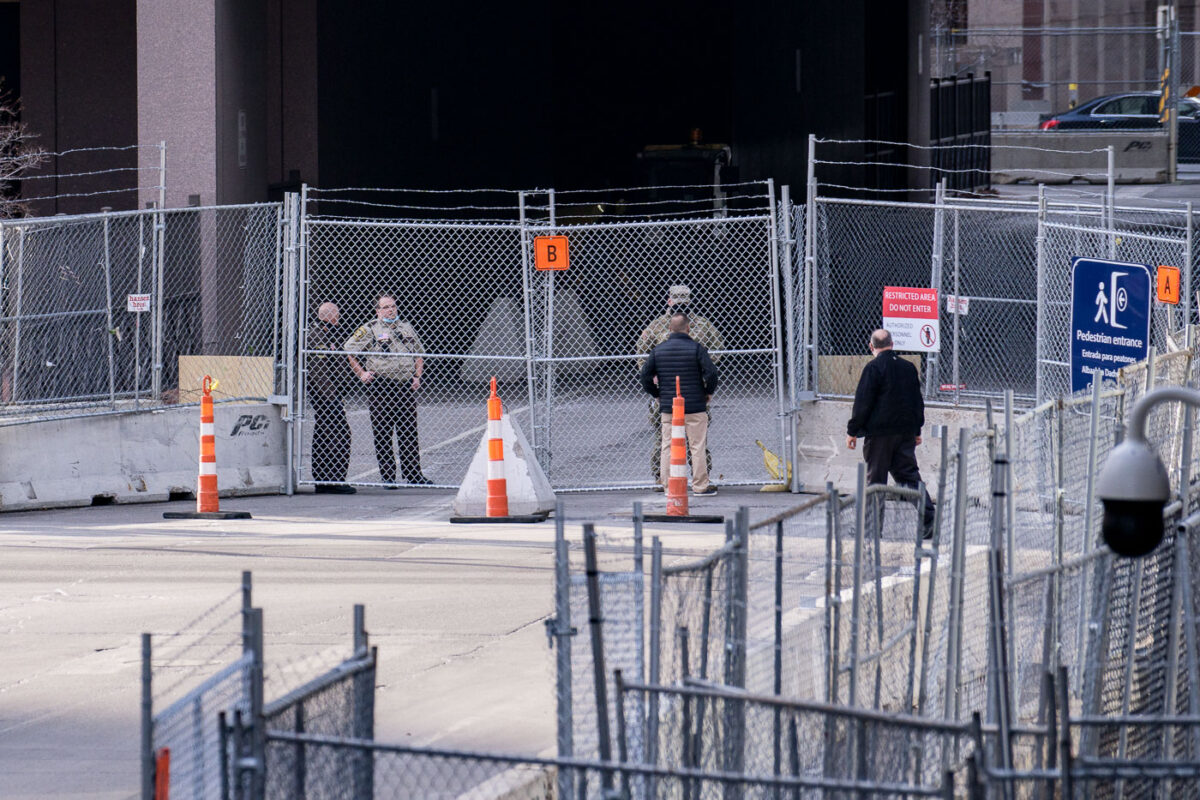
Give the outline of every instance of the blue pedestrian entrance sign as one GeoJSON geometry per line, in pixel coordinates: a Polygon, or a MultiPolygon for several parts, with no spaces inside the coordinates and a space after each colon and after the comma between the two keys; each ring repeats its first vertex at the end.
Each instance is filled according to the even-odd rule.
{"type": "Polygon", "coordinates": [[[1146,265],[1077,257],[1072,260],[1071,372],[1073,392],[1088,388],[1096,375],[1115,382],[1119,368],[1146,359],[1149,347],[1149,327],[1152,281],[1150,268],[1146,265]]]}

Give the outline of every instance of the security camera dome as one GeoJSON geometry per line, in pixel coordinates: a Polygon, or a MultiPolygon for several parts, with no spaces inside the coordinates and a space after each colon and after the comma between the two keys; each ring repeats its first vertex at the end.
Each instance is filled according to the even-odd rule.
{"type": "Polygon", "coordinates": [[[1097,480],[1096,493],[1105,506],[1101,536],[1115,554],[1128,557],[1144,556],[1154,550],[1162,540],[1164,533],[1162,512],[1170,493],[1169,479],[1162,462],[1145,441],[1129,439],[1117,446],[1110,454],[1097,480]]]}

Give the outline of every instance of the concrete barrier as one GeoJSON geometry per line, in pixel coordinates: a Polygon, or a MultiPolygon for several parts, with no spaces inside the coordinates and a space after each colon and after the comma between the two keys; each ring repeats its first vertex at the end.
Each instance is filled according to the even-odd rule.
{"type": "MultiPolygon", "coordinates": [[[[852,404],[850,400],[818,400],[802,404],[798,413],[798,436],[793,462],[803,485],[811,491],[823,491],[827,480],[832,482],[840,491],[853,491],[856,484],[857,468],[862,459],[862,444],[854,451],[845,448],[846,424],[851,414],[852,404]]],[[[927,406],[925,410],[926,422],[921,443],[916,450],[922,475],[935,499],[940,462],[941,442],[936,436],[938,425],[947,425],[951,438],[951,451],[957,448],[957,430],[962,427],[986,429],[986,417],[983,409],[961,409],[927,406]]]]}
{"type": "Polygon", "coordinates": [[[1159,131],[1082,131],[992,132],[992,182],[1002,184],[1024,181],[1052,184],[1067,183],[1078,180],[1101,185],[1107,182],[1107,154],[1103,149],[1111,145],[1114,149],[1115,182],[1120,183],[1165,183],[1168,175],[1167,134],[1159,131]],[[1057,151],[1089,151],[1070,153],[1057,151]]]}
{"type": "MultiPolygon", "coordinates": [[[[19,510],[99,504],[160,501],[197,491],[199,423],[199,406],[190,406],[33,422],[0,426],[0,510],[19,510]]],[[[215,411],[218,482],[221,496],[280,493],[286,486],[286,432],[278,406],[264,403],[217,405],[215,411]]]]}

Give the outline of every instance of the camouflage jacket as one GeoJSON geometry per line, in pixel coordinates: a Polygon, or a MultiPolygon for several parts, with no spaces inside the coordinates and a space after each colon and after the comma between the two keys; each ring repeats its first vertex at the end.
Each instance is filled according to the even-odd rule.
{"type": "MultiPolygon", "coordinates": [[[[702,316],[691,316],[690,321],[690,337],[711,352],[714,363],[720,359],[720,355],[715,352],[724,349],[724,343],[720,333],[712,323],[702,316]]],[[[637,340],[635,352],[639,355],[646,355],[656,346],[667,339],[670,335],[669,326],[671,313],[665,313],[649,323],[637,340]]],[[[638,359],[637,366],[639,374],[645,359],[638,359]]]]}

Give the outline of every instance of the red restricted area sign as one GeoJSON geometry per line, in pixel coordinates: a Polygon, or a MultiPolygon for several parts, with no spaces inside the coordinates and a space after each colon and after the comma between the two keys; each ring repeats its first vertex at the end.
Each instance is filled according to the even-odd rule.
{"type": "Polygon", "coordinates": [[[883,291],[882,315],[884,328],[891,332],[895,350],[919,352],[940,352],[940,333],[938,293],[936,289],[920,287],[899,287],[885,286],[883,291]]]}

